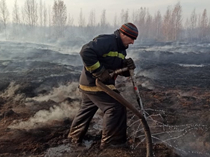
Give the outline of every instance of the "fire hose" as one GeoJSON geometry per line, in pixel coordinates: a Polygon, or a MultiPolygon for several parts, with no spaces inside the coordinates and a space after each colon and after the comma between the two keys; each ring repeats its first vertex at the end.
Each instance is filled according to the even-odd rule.
{"type": "MultiPolygon", "coordinates": [[[[100,81],[101,80],[96,79],[96,86],[100,87],[102,90],[115,99],[123,105],[129,109],[139,118],[142,125],[144,129],[145,136],[146,142],[146,148],[147,150],[146,157],[153,157],[152,145],[152,141],[150,129],[144,115],[138,111],[135,107],[126,100],[119,94],[110,89],[100,81]]],[[[128,68],[125,68],[117,70],[110,74],[112,77],[114,74],[118,74],[120,73],[128,70],[128,68]]],[[[135,81],[133,79],[134,76],[131,76],[131,77],[133,84],[134,85],[135,85],[135,81]]],[[[132,74],[134,73],[130,72],[131,75],[134,75],[132,74]]],[[[143,109],[142,107],[141,109],[143,109]]],[[[138,102],[138,99],[137,100],[138,102]]],[[[143,105],[142,106],[143,108],[143,105]]]]}

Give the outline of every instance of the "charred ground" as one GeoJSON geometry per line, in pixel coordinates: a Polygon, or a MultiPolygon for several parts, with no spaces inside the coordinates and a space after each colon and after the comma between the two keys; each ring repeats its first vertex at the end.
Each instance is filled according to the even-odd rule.
{"type": "MultiPolygon", "coordinates": [[[[27,156],[57,156],[106,157],[112,156],[121,157],[128,157],[145,156],[145,142],[141,142],[143,133],[140,126],[137,118],[128,110],[128,140],[131,148],[127,149],[109,149],[102,151],[98,149],[100,138],[100,126],[102,113],[98,112],[92,122],[85,140],[86,145],[86,149],[72,150],[68,141],[67,136],[72,119],[80,103],[80,94],[77,88],[79,75],[82,68],[82,63],[78,54],[63,54],[44,45],[36,45],[29,43],[13,43],[1,42],[0,65],[0,156],[27,156]]],[[[209,114],[210,108],[210,94],[209,90],[210,86],[210,55],[209,51],[210,47],[208,44],[190,44],[158,43],[155,45],[145,45],[131,48],[128,52],[134,59],[137,67],[135,71],[137,81],[144,106],[148,114],[148,121],[152,133],[154,144],[154,155],[157,157],[171,157],[175,156],[192,157],[210,156],[210,137],[209,128],[210,118],[209,114]]],[[[117,83],[118,88],[126,99],[138,108],[135,96],[132,92],[132,85],[129,79],[118,78],[117,83]]]]}

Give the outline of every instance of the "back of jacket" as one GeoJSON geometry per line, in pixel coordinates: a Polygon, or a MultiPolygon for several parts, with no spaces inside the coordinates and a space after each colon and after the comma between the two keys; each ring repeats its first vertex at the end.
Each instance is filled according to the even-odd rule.
{"type": "MultiPolygon", "coordinates": [[[[105,35],[101,35],[97,37],[92,41],[88,43],[83,46],[80,52],[81,57],[83,61],[84,67],[81,74],[79,82],[80,85],[89,86],[96,86],[95,84],[95,80],[96,78],[91,74],[96,73],[99,71],[104,67],[105,69],[114,70],[119,69],[123,67],[123,60],[125,59],[126,53],[126,48],[123,44],[119,34],[118,30],[113,33],[115,34],[105,35]]],[[[115,79],[113,78],[104,83],[107,85],[114,85],[115,83],[115,79]]]]}

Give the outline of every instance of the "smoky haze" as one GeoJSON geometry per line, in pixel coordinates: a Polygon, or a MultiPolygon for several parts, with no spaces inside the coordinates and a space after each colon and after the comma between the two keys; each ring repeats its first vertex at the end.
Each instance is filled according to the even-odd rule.
{"type": "MultiPolygon", "coordinates": [[[[81,104],[81,94],[78,90],[78,81],[83,65],[79,53],[82,46],[100,34],[110,34],[119,29],[122,24],[126,22],[132,22],[139,28],[139,36],[133,45],[131,45],[127,51],[128,57],[132,57],[136,65],[135,74],[138,84],[144,97],[143,101],[149,111],[155,108],[161,108],[169,112],[168,121],[178,121],[179,125],[167,125],[161,121],[161,127],[167,130],[153,134],[157,143],[164,143],[177,151],[181,155],[190,154],[191,157],[196,156],[203,151],[207,150],[205,155],[208,156],[208,148],[209,127],[205,127],[209,122],[208,113],[199,115],[202,106],[206,106],[208,110],[209,98],[209,90],[210,86],[209,79],[210,56],[209,52],[210,30],[208,13],[205,8],[202,13],[198,13],[193,9],[191,16],[186,19],[182,18],[182,7],[179,2],[173,6],[168,8],[165,14],[158,13],[151,15],[146,8],[141,8],[133,13],[128,10],[123,10],[120,15],[115,17],[116,20],[112,23],[107,19],[106,10],[103,10],[99,22],[96,21],[96,13],[92,10],[88,19],[86,19],[81,9],[78,24],[74,23],[74,17],[67,15],[65,3],[62,3],[61,8],[49,7],[42,5],[35,7],[35,15],[27,13],[27,9],[21,12],[17,0],[17,8],[14,8],[14,15],[10,14],[11,23],[8,18],[0,23],[0,90],[1,102],[6,102],[2,109],[10,109],[19,115],[28,113],[28,117],[22,117],[20,116],[18,120],[14,119],[7,128],[31,131],[30,130],[52,125],[57,121],[61,122],[67,119],[72,120],[78,109],[81,104]],[[56,16],[55,14],[58,9],[62,10],[62,15],[56,16]],[[197,130],[201,130],[205,137],[198,133],[197,130]],[[197,152],[193,153],[193,148],[198,148],[197,152]],[[185,121],[186,115],[191,117],[185,121]],[[173,120],[173,116],[178,119],[173,120]],[[183,88],[182,92],[179,88],[183,88]],[[177,114],[177,117],[172,114],[177,114]],[[179,118],[181,115],[183,119],[179,118]],[[198,149],[205,146],[205,148],[198,149]]],[[[117,78],[117,86],[122,93],[132,104],[137,105],[135,95],[130,93],[133,88],[129,79],[117,78]]],[[[94,120],[95,124],[94,127],[100,128],[101,113],[97,113],[94,120]]],[[[157,127],[152,120],[151,125],[153,129],[157,127]]],[[[28,6],[33,6],[29,1],[25,1],[28,6]]],[[[132,130],[134,133],[139,130],[132,130]]],[[[162,111],[158,115],[162,116],[162,111]]],[[[163,114],[163,118],[168,117],[163,114]]]]}
{"type": "Polygon", "coordinates": [[[138,27],[139,31],[138,43],[151,42],[161,42],[200,41],[209,41],[210,35],[209,19],[207,9],[205,9],[201,12],[196,12],[196,8],[193,9],[189,17],[184,18],[182,6],[179,2],[175,4],[170,4],[173,6],[167,8],[165,14],[158,11],[152,15],[147,8],[139,7],[141,8],[132,12],[129,10],[123,9],[119,15],[115,15],[112,23],[107,17],[107,13],[105,9],[101,11],[101,14],[97,14],[94,10],[90,11],[88,18],[84,14],[81,9],[78,15],[78,24],[74,23],[74,19],[76,18],[67,13],[67,7],[64,1],[54,1],[53,6],[47,6],[44,2],[35,0],[31,1],[27,0],[21,5],[16,1],[13,7],[12,13],[8,11],[7,2],[3,0],[0,3],[4,7],[1,7],[2,16],[0,17],[1,23],[0,22],[1,39],[21,41],[25,41],[60,45],[62,47],[71,46],[71,48],[77,50],[85,43],[92,39],[99,34],[106,33],[113,33],[114,30],[119,29],[122,24],[126,22],[133,22],[138,27]],[[28,10],[33,7],[32,11],[28,10]],[[97,17],[99,20],[95,21],[97,17]]]}

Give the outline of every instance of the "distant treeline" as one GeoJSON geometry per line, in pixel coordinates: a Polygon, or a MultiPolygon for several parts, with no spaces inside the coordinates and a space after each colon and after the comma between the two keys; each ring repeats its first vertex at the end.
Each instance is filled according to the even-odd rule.
{"type": "Polygon", "coordinates": [[[19,7],[17,0],[15,1],[12,13],[9,13],[6,3],[6,0],[0,0],[0,33],[8,39],[14,38],[17,39],[24,39],[26,38],[39,40],[52,40],[65,39],[65,38],[73,40],[86,39],[91,38],[98,34],[105,33],[112,33],[114,29],[119,28],[124,22],[132,22],[137,25],[140,33],[138,40],[143,41],[159,41],[163,42],[184,41],[210,41],[210,20],[207,15],[207,11],[205,8],[201,14],[197,14],[195,8],[189,17],[184,20],[182,14],[182,8],[179,2],[172,7],[168,7],[164,15],[161,15],[160,11],[158,11],[152,16],[147,8],[141,8],[131,13],[127,10],[122,10],[119,16],[115,15],[112,23],[107,20],[105,8],[100,15],[100,21],[96,22],[96,14],[94,10],[90,11],[89,18],[86,20],[81,8],[79,16],[77,17],[73,17],[67,13],[67,8],[65,3],[61,0],[55,0],[52,7],[47,6],[42,0],[26,0],[23,6],[19,7]],[[78,18],[78,24],[74,23],[74,18],[78,18]]]}

